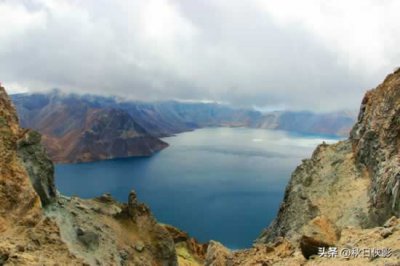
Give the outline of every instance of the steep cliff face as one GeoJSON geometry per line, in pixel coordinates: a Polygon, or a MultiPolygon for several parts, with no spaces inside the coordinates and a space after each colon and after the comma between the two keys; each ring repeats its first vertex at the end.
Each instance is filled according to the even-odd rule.
{"type": "MultiPolygon", "coordinates": [[[[94,199],[84,200],[79,198],[57,195],[54,184],[53,165],[40,144],[41,136],[33,131],[20,128],[15,110],[4,89],[0,86],[0,265],[158,265],[177,265],[178,261],[187,261],[187,257],[194,258],[196,263],[201,264],[204,257],[206,246],[202,246],[186,235],[185,241],[175,235],[185,235],[177,229],[173,231],[158,223],[147,206],[138,201],[134,192],[130,193],[126,204],[120,203],[107,194],[94,199]]],[[[125,126],[111,123],[111,128],[119,128],[131,137],[139,131],[127,132],[124,127],[132,128],[128,117],[125,126]]],[[[90,128],[103,127],[103,123],[109,125],[110,121],[99,119],[90,128]]]]}
{"type": "Polygon", "coordinates": [[[314,152],[311,159],[303,160],[303,163],[295,170],[289,183],[286,189],[284,199],[281,205],[277,217],[270,226],[263,234],[261,239],[265,242],[271,241],[277,237],[282,236],[297,241],[309,228],[312,224],[313,219],[320,217],[339,227],[350,226],[365,227],[371,224],[368,218],[369,202],[369,198],[368,194],[370,183],[369,178],[364,174],[359,172],[355,163],[350,141],[343,141],[333,145],[321,144],[314,152]]]}
{"type": "Polygon", "coordinates": [[[28,129],[24,129],[17,143],[17,153],[30,178],[30,180],[35,190],[41,199],[42,205],[46,205],[52,202],[56,196],[56,190],[54,182],[54,165],[48,157],[44,148],[41,144],[41,135],[34,131],[28,129]]]}
{"type": "MultiPolygon", "coordinates": [[[[0,185],[1,211],[0,221],[4,224],[8,219],[8,222],[22,221],[31,219],[31,223],[37,222],[40,217],[40,199],[34,191],[30,182],[27,172],[21,163],[17,153],[17,143],[22,132],[18,124],[18,119],[12,105],[5,92],[4,88],[0,87],[0,166],[0,185]]],[[[4,226],[2,229],[6,229],[4,226]]]]}
{"type": "Polygon", "coordinates": [[[363,99],[359,115],[358,120],[351,133],[351,139],[356,160],[360,169],[366,169],[371,182],[371,188],[369,192],[371,200],[371,218],[380,224],[392,215],[400,216],[400,195],[399,191],[400,187],[400,69],[388,76],[383,83],[374,90],[369,91],[363,99]]]}
{"type": "Polygon", "coordinates": [[[43,166],[36,160],[28,162],[32,154],[40,155],[41,159],[46,158],[46,154],[40,154],[40,149],[35,151],[34,146],[36,141],[31,139],[32,132],[23,130],[19,126],[15,110],[5,92],[4,88],[0,87],[0,214],[0,265],[6,264],[15,265],[27,265],[50,264],[56,261],[62,264],[72,263],[78,265],[82,265],[83,261],[70,252],[62,240],[56,223],[43,215],[42,204],[48,203],[54,198],[53,180],[44,173],[37,175],[37,170],[43,166]],[[45,188],[41,185],[41,181],[49,186],[45,188]],[[38,189],[38,194],[34,189],[38,189]]]}
{"type": "Polygon", "coordinates": [[[357,228],[366,228],[381,225],[393,215],[399,216],[400,152],[400,70],[387,77],[383,83],[375,89],[368,92],[363,100],[357,123],[352,130],[350,139],[333,145],[322,144],[315,151],[311,159],[303,160],[302,164],[295,170],[285,192],[284,198],[277,217],[259,238],[257,242],[266,243],[280,236],[297,241],[304,235],[326,234],[322,238],[333,244],[340,236],[340,232],[347,226],[353,226],[357,228]],[[322,229],[315,224],[321,225],[320,220],[325,221],[322,229]]]}

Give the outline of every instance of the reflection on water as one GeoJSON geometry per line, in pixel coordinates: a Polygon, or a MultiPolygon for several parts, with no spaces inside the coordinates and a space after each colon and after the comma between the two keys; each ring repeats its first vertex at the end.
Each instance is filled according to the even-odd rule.
{"type": "Polygon", "coordinates": [[[293,135],[280,131],[240,128],[206,128],[165,138],[170,147],[149,158],[136,158],[112,160],[92,163],[69,165],[57,165],[56,170],[56,180],[58,188],[64,194],[85,197],[94,197],[108,191],[120,201],[125,201],[130,190],[135,189],[140,200],[149,205],[159,221],[177,226],[202,241],[213,239],[221,242],[231,248],[240,248],[249,247],[252,242],[276,215],[286,185],[291,173],[303,158],[309,157],[316,145],[323,141],[335,143],[334,139],[327,140],[322,138],[293,135]]]}

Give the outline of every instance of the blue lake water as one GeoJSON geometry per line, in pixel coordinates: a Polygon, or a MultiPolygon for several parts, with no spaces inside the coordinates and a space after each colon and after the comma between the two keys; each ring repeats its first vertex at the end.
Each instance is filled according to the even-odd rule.
{"type": "Polygon", "coordinates": [[[149,158],[130,158],[80,164],[56,165],[56,181],[58,189],[65,195],[75,195],[85,198],[95,197],[109,191],[117,200],[126,201],[129,192],[132,188],[137,192],[139,200],[147,204],[160,222],[171,224],[187,232],[201,241],[216,240],[231,248],[248,248],[261,232],[272,220],[276,214],[283,196],[284,190],[292,172],[302,159],[310,157],[316,145],[324,141],[330,143],[338,140],[314,136],[296,135],[281,131],[241,128],[206,128],[163,139],[170,144],[168,148],[149,158]]]}

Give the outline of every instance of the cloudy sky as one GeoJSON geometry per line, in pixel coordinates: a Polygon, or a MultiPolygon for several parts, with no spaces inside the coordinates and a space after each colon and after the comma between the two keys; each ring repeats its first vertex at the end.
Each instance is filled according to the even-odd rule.
{"type": "Polygon", "coordinates": [[[374,87],[400,63],[400,1],[390,0],[246,0],[83,0],[0,0],[0,79],[10,92],[43,90],[57,88],[68,91],[115,95],[142,100],[161,100],[168,99],[220,101],[242,106],[255,106],[271,108],[301,109],[325,111],[340,109],[357,109],[365,90],[374,87]]]}

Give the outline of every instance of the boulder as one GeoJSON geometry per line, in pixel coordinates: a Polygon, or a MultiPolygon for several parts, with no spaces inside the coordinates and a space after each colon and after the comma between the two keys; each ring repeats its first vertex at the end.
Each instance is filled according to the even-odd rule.
{"type": "Polygon", "coordinates": [[[306,236],[302,236],[300,240],[300,248],[303,255],[306,259],[310,259],[311,256],[318,255],[319,253],[320,248],[326,248],[330,247],[330,244],[327,243],[311,237],[306,236]]]}
{"type": "Polygon", "coordinates": [[[86,247],[90,249],[96,249],[99,245],[99,235],[91,231],[86,231],[80,228],[78,228],[76,232],[78,240],[86,247]]]}
{"type": "Polygon", "coordinates": [[[229,250],[220,243],[215,241],[210,241],[208,247],[206,255],[205,265],[208,266],[226,266],[230,265],[230,261],[232,258],[232,254],[230,250],[229,250]]]}

